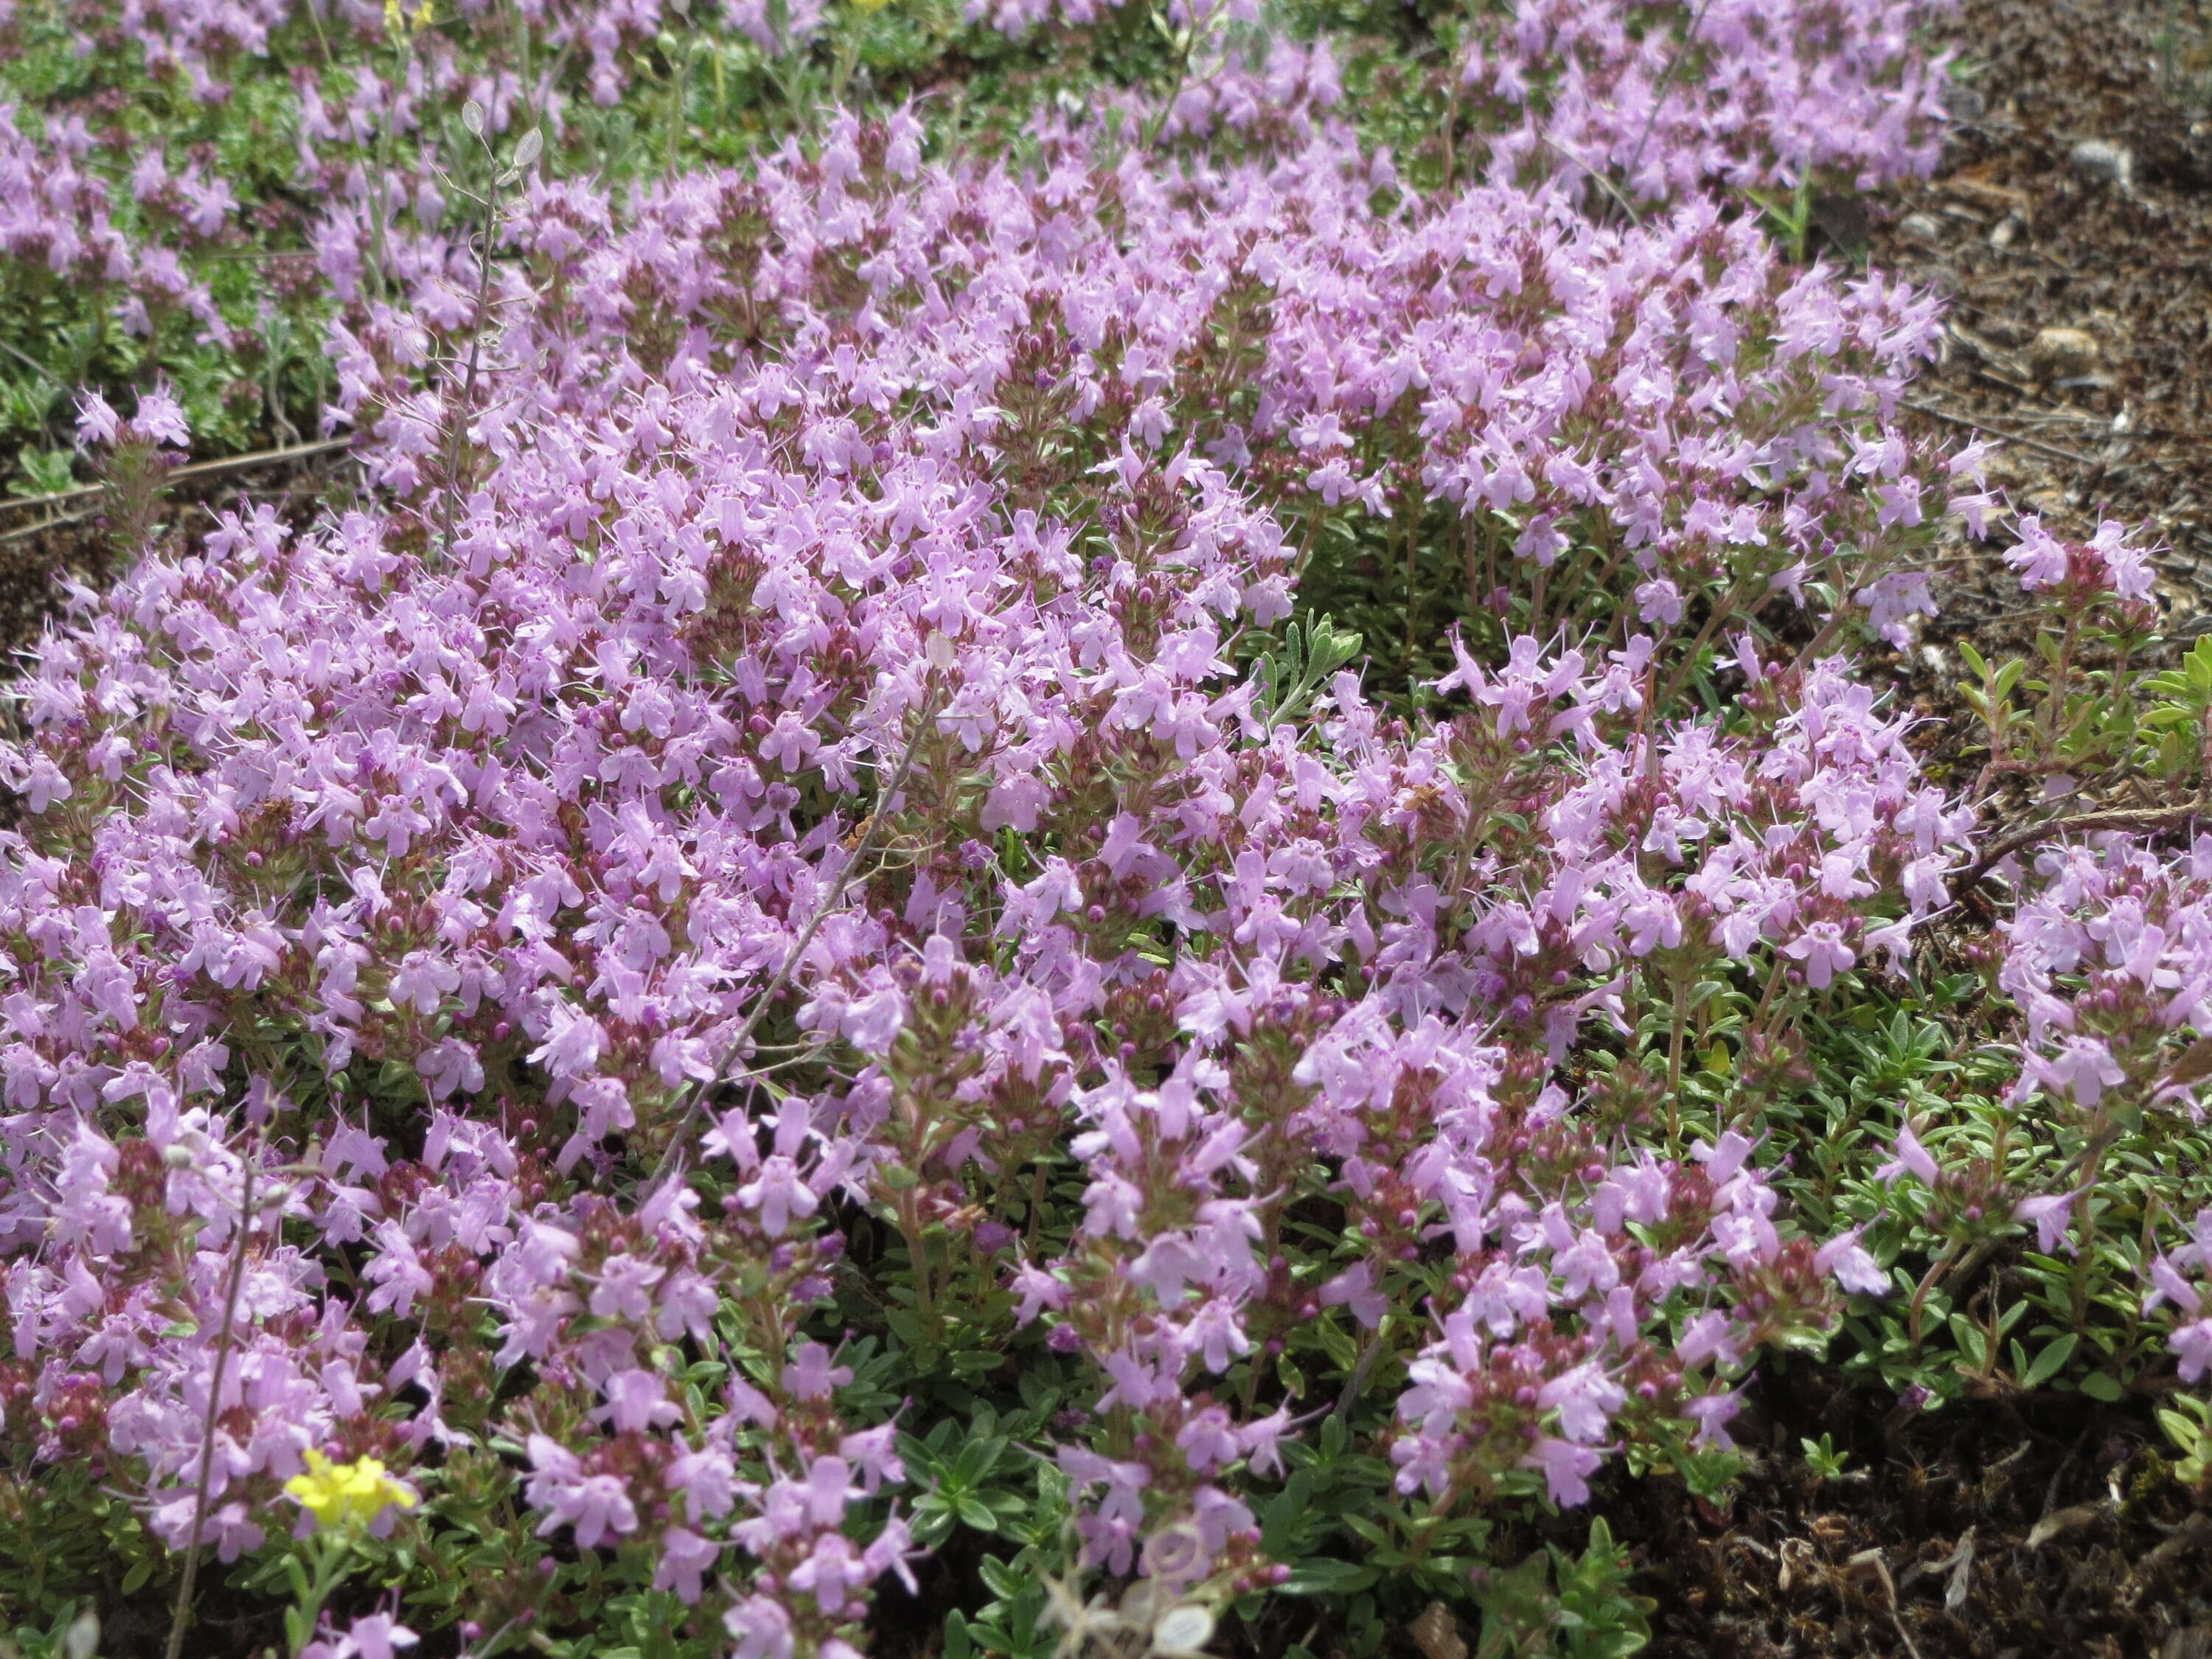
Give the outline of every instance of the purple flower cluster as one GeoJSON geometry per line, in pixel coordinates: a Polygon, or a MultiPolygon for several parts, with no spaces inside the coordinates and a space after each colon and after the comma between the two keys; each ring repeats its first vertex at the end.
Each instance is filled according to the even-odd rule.
{"type": "Polygon", "coordinates": [[[1654,199],[1718,182],[1737,186],[1796,185],[1825,167],[1851,176],[1861,188],[1935,165],[1946,59],[1928,55],[1916,37],[1948,0],[1518,0],[1510,11],[1480,11],[1468,30],[1458,76],[1477,125],[1493,127],[1489,165],[1504,176],[1523,170],[1617,176],[1632,197],[1654,199]]]}
{"type": "MultiPolygon", "coordinates": [[[[1755,1120],[1684,1128],[1680,1010],[1717,977],[1765,988],[1732,1064],[1750,1081],[1796,1074],[1796,1013],[1909,955],[1971,849],[1974,811],[1941,791],[1840,645],[1859,626],[1904,638],[1937,520],[1990,514],[1973,453],[1946,459],[1896,425],[1899,395],[1935,337],[1933,303],[1880,277],[1792,270],[1704,184],[1920,164],[1937,69],[1910,55],[1900,6],[1699,7],[1696,62],[1672,64],[1664,8],[1528,3],[1468,73],[1657,206],[1616,222],[1501,137],[1488,183],[1418,199],[1339,123],[1325,47],[1194,76],[1158,157],[1091,124],[1040,118],[1024,163],[925,160],[917,117],[827,116],[818,143],[615,195],[532,174],[494,231],[489,282],[439,231],[429,158],[380,179],[358,164],[369,128],[465,92],[504,124],[520,100],[428,49],[342,106],[302,87],[303,168],[332,189],[316,239],[341,397],[375,490],[302,528],[258,506],[166,538],[46,639],[0,764],[23,810],[0,840],[0,1240],[12,1343],[0,1377],[8,1432],[133,1492],[163,1543],[259,1548],[307,1453],[380,1459],[436,1498],[441,1459],[503,1444],[534,1534],[583,1552],[649,1546],[658,1588],[718,1612],[742,1659],[853,1653],[876,1581],[910,1553],[894,1426],[846,1408],[855,1371],[820,1327],[859,1212],[904,1243],[917,1343],[939,1340],[958,1256],[1086,1381],[1056,1451],[1089,1562],[1173,1590],[1273,1583],[1253,1506],[1299,1428],[1266,1364],[1318,1320],[1403,1363],[1387,1448],[1400,1492],[1449,1507],[1522,1490],[1579,1503],[1604,1455],[1632,1436],[1726,1446],[1736,1385],[1762,1346],[1817,1335],[1885,1276],[1855,1231],[1803,1237],[1763,1169],[1755,1120]],[[1487,659],[1461,640],[1431,720],[1392,719],[1343,671],[1289,718],[1250,663],[1291,612],[1318,535],[1420,533],[1425,514],[1459,543],[1475,605],[1534,619],[1487,659]],[[1616,1060],[1643,1010],[1674,1008],[1667,1072],[1616,1060]],[[1042,1226],[1052,1169],[1080,1174],[1070,1227],[1042,1226]],[[1690,712],[1691,675],[1728,687],[1728,715],[1690,712]]],[[[2120,846],[2047,854],[2003,938],[1998,986],[2026,1017],[2023,1084],[2087,1112],[2172,1063],[2164,1037],[2206,1028],[2210,869],[2120,846]]],[[[96,191],[46,175],[11,199],[10,254],[114,260],[96,191]]],[[[273,15],[144,11],[146,51],[252,52],[273,15]]],[[[174,405],[150,392],[128,422],[88,398],[88,443],[175,442],[174,405]]],[[[646,6],[556,17],[611,77],[646,6]]],[[[142,199],[219,227],[217,185],[142,165],[142,199]]],[[[2155,1294],[2198,1316],[2203,1239],[2163,1259],[2155,1294]]],[[[378,1613],[328,1650],[374,1654],[413,1637],[378,1613]]],[[[2050,559],[2027,524],[2019,562],[2039,586],[2050,559]]],[[[1908,1128],[1898,1169],[1934,1168],[1908,1128]]]]}

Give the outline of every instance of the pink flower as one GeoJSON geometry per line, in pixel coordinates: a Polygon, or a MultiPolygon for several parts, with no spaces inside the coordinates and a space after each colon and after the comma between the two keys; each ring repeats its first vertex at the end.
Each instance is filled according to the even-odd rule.
{"type": "Polygon", "coordinates": [[[1911,1173],[1929,1186],[1936,1184],[1940,1172],[1936,1163],[1919,1140],[1910,1125],[1902,1126],[1893,1143],[1894,1158],[1878,1167],[1875,1172],[1876,1178],[1887,1183],[1894,1182],[1901,1174],[1911,1173]]]}
{"type": "Polygon", "coordinates": [[[1782,947],[1783,954],[1803,963],[1808,984],[1815,990],[1828,988],[1836,974],[1848,970],[1856,962],[1856,955],[1845,942],[1841,927],[1833,921],[1819,921],[1810,924],[1804,933],[1782,947]]]}
{"type": "Polygon", "coordinates": [[[1538,1438],[1522,1466],[1542,1471],[1550,1498],[1556,1504],[1577,1505],[1589,1500],[1588,1477],[1598,1468],[1601,1460],[1597,1451],[1564,1439],[1547,1436],[1538,1438]]]}
{"type": "Polygon", "coordinates": [[[1355,1264],[1321,1289],[1318,1298],[1322,1306],[1347,1306],[1361,1327],[1371,1330],[1378,1328],[1389,1305],[1386,1298],[1376,1286],[1371,1266],[1364,1261],[1355,1264]]]}
{"type": "Polygon", "coordinates": [[[420,1638],[411,1629],[401,1624],[389,1613],[377,1613],[355,1620],[336,1646],[333,1659],[393,1659],[398,1650],[416,1647],[420,1638]]]}
{"type": "Polygon", "coordinates": [[[671,1527],[663,1533],[659,1542],[660,1556],[655,1570],[654,1588],[674,1592],[687,1605],[697,1602],[702,1591],[702,1576],[712,1569],[719,1558],[722,1546],[680,1527],[671,1527]]]}
{"type": "Polygon", "coordinates": [[[1863,1229],[1855,1228],[1825,1243],[1815,1251],[1815,1271],[1833,1275],[1841,1287],[1849,1291],[1877,1296],[1887,1293],[1889,1282],[1874,1257],[1858,1243],[1863,1229]]]}
{"type": "Polygon", "coordinates": [[[2047,1088],[2067,1096],[2083,1107],[2096,1107],[2106,1088],[2124,1082],[2126,1074],[2103,1041],[2089,1036],[2069,1037],[2057,1054],[2047,1057],[2030,1054],[2024,1061],[2027,1073],[2047,1088]]]}
{"type": "Polygon", "coordinates": [[[790,1616],[773,1598],[756,1594],[737,1602],[724,1613],[725,1628],[738,1641],[732,1659],[791,1659],[794,1652],[790,1616]]]}
{"type": "Polygon", "coordinates": [[[79,393],[76,433],[79,443],[87,447],[114,445],[121,434],[121,418],[108,403],[96,392],[85,391],[79,393]]]}
{"type": "Polygon", "coordinates": [[[1538,1405],[1559,1413],[1561,1433],[1569,1440],[1587,1444],[1601,1440],[1609,1428],[1612,1416],[1626,1402],[1626,1393],[1594,1362],[1586,1362],[1548,1381],[1539,1391],[1538,1405]]]}
{"type": "Polygon", "coordinates": [[[2067,1238],[2070,1224],[2070,1206],[2076,1194],[2069,1193],[2060,1194],[2033,1195],[2020,1200],[2013,1209],[2014,1220],[2033,1224],[2037,1229],[2038,1249],[2047,1255],[2063,1240],[2067,1238]]]}
{"type": "Polygon", "coordinates": [[[180,448],[190,448],[191,434],[184,411],[166,384],[158,384],[153,390],[143,393],[128,428],[133,435],[149,442],[170,445],[180,448]]]}
{"type": "Polygon", "coordinates": [[[2212,1317],[2180,1327],[2170,1338],[2170,1346],[2179,1358],[2179,1375],[2183,1382],[2192,1384],[2212,1372],[2212,1317]]]}

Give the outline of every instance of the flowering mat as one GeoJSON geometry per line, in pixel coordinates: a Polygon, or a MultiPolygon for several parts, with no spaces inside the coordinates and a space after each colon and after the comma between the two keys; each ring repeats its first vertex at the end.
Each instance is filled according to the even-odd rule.
{"type": "Polygon", "coordinates": [[[0,1637],[19,1655],[894,1659],[2207,1652],[2212,1636],[2212,653],[2196,502],[2212,21],[2188,7],[1883,0],[1230,0],[1214,8],[1056,0],[0,0],[0,548],[21,658],[0,755],[0,1637]]]}

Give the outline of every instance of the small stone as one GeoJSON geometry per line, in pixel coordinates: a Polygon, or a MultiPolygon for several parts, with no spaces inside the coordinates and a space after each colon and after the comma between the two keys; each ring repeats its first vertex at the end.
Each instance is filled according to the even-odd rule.
{"type": "Polygon", "coordinates": [[[2081,170],[2119,186],[2124,191],[2133,188],[2135,159],[2130,148],[2096,138],[2078,142],[2070,151],[2071,161],[2081,170]]]}
{"type": "Polygon", "coordinates": [[[2100,344],[2093,336],[2079,329],[2056,327],[2041,330],[2032,340],[2022,355],[2026,363],[2039,382],[2063,380],[2094,374],[2100,356],[2100,344]]]}
{"type": "Polygon", "coordinates": [[[1812,205],[1812,222],[1832,246],[1854,259],[1863,258],[1869,246],[1871,222],[1863,201],[1856,196],[1837,192],[1823,192],[1815,197],[1812,205]]]}
{"type": "Polygon", "coordinates": [[[1969,122],[1978,120],[1986,112],[1986,100],[1979,90],[1964,82],[1953,82],[1943,88],[1942,100],[1947,114],[1954,120],[1969,122]]]}
{"type": "Polygon", "coordinates": [[[1898,224],[1900,234],[1919,240],[1934,241],[1941,237],[1941,227],[1934,216],[1923,212],[1914,212],[1904,217],[1898,224]]]}

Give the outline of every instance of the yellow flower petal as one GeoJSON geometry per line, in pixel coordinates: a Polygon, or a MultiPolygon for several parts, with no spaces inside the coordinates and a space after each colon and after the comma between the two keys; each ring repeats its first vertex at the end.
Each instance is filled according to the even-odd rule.
{"type": "Polygon", "coordinates": [[[344,1525],[353,1522],[371,1523],[388,1507],[413,1508],[418,1495],[389,1475],[380,1460],[365,1457],[344,1465],[333,1465],[318,1452],[306,1453],[308,1472],[288,1480],[283,1490],[315,1516],[319,1526],[344,1525]]]}

